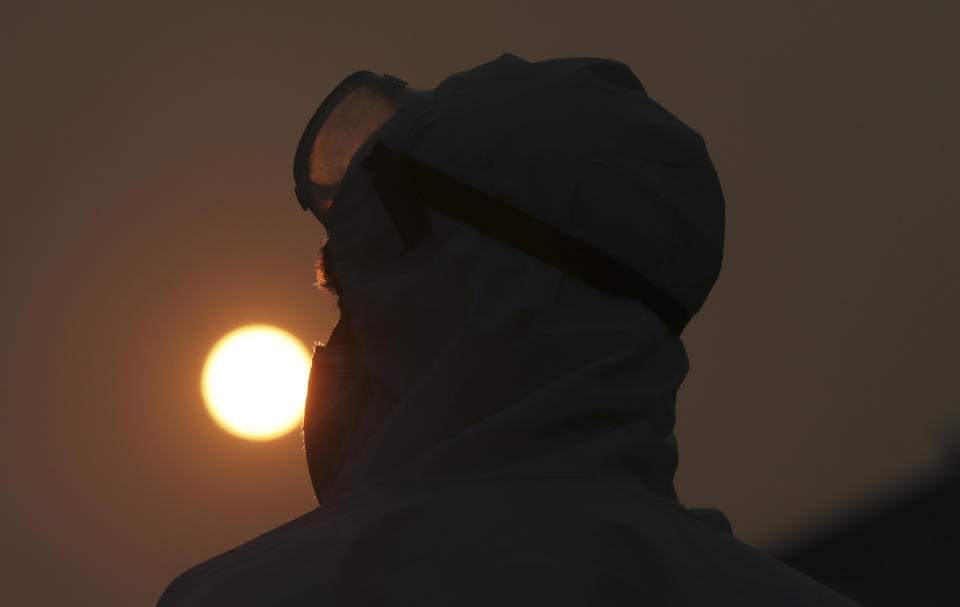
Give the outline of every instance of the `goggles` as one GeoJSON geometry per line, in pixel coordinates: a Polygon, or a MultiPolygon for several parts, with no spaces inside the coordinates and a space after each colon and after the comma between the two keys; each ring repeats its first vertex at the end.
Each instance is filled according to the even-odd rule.
{"type": "Polygon", "coordinates": [[[409,89],[406,82],[390,75],[381,75],[368,71],[359,71],[347,77],[326,97],[309,122],[300,140],[294,162],[295,194],[304,211],[311,211],[323,223],[352,160],[371,135],[413,99],[429,96],[431,91],[409,89]]]}

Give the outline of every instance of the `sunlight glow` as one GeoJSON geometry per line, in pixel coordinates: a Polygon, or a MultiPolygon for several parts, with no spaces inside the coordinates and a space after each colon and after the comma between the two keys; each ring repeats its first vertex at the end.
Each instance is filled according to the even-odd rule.
{"type": "Polygon", "coordinates": [[[208,411],[217,423],[229,432],[246,439],[263,441],[277,438],[298,427],[302,419],[311,359],[309,352],[296,337],[280,329],[267,325],[248,325],[232,331],[219,340],[210,351],[202,372],[201,389],[208,411]]]}

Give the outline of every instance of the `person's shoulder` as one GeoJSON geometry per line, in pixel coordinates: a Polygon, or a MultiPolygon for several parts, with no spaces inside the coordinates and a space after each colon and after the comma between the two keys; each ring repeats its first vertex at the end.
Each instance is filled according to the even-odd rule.
{"type": "Polygon", "coordinates": [[[282,581],[300,573],[306,580],[315,578],[317,554],[322,554],[321,550],[304,550],[315,534],[310,529],[317,524],[319,518],[313,510],[227,551],[199,563],[180,574],[168,584],[157,603],[157,607],[184,607],[222,605],[238,606],[272,604],[278,592],[285,593],[296,589],[283,587],[282,581]]]}
{"type": "Polygon", "coordinates": [[[185,607],[192,604],[198,604],[196,600],[190,600],[191,590],[194,585],[193,581],[197,576],[198,565],[180,574],[169,583],[158,600],[157,607],[185,607]]]}
{"type": "Polygon", "coordinates": [[[684,605],[712,604],[856,607],[856,603],[766,554],[741,542],[733,535],[729,521],[718,509],[691,509],[648,493],[607,483],[571,480],[503,480],[486,483],[467,483],[434,492],[413,507],[373,521],[338,566],[334,587],[340,600],[363,595],[372,605],[385,596],[397,604],[438,605],[522,605],[533,604],[606,606],[628,604],[684,605]],[[379,594],[366,596],[373,588],[379,594]]]}

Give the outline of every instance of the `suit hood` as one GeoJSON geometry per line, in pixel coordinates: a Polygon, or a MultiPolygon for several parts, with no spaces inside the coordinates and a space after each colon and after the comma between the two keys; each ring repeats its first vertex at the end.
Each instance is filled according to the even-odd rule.
{"type": "MultiPolygon", "coordinates": [[[[318,346],[314,358],[304,422],[304,440],[314,486],[320,499],[383,483],[429,483],[493,477],[588,478],[629,484],[674,502],[677,442],[674,433],[676,394],[690,366],[681,339],[643,302],[610,294],[438,211],[429,209],[430,234],[408,249],[374,184],[376,177],[355,163],[326,218],[331,253],[355,344],[318,346]]],[[[723,239],[723,198],[701,138],[651,100],[626,65],[603,59],[576,58],[530,63],[507,53],[495,61],[445,79],[432,94],[402,110],[370,139],[584,241],[648,277],[692,314],[699,309],[719,273],[723,239]]]]}

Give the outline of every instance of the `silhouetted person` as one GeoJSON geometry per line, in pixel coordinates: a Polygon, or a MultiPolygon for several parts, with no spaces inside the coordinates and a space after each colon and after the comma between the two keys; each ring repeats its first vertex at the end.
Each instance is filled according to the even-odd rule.
{"type": "Polygon", "coordinates": [[[716,509],[686,509],[672,486],[676,467],[675,397],[689,367],[680,332],[705,301],[720,272],[724,238],[724,204],[721,188],[701,137],[649,98],[627,65],[605,59],[573,58],[530,63],[508,54],[446,79],[434,90],[412,90],[396,78],[358,71],[330,94],[306,129],[294,162],[298,198],[328,229],[321,266],[343,312],[328,344],[315,350],[304,422],[305,451],[319,507],[189,571],[172,582],[159,602],[163,607],[270,605],[469,606],[851,606],[855,603],[735,538],[726,518],[716,509]]]}

